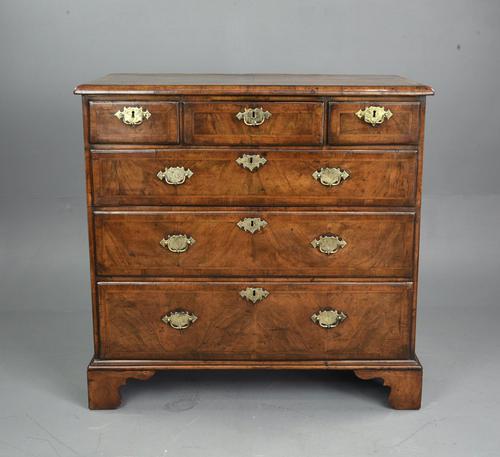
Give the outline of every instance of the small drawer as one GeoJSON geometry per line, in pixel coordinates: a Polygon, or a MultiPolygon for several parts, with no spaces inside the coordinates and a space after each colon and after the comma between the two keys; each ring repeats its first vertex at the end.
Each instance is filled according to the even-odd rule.
{"type": "Polygon", "coordinates": [[[96,267],[98,275],[207,276],[268,276],[386,277],[411,278],[413,270],[414,213],[326,211],[227,210],[209,208],[205,210],[109,211],[95,211],[96,267]]]}
{"type": "Polygon", "coordinates": [[[288,151],[199,149],[195,150],[184,149],[180,150],[146,151],[92,151],[92,176],[94,203],[101,206],[132,205],[273,205],[321,206],[336,205],[359,206],[411,206],[415,203],[417,154],[416,149],[396,150],[288,151]]]}
{"type": "Polygon", "coordinates": [[[323,129],[324,107],[322,102],[277,102],[251,101],[236,102],[198,102],[186,103],[184,109],[184,140],[186,144],[201,145],[320,145],[323,141],[323,129]]]}
{"type": "Polygon", "coordinates": [[[336,360],[409,359],[411,317],[412,283],[373,283],[357,284],[281,282],[255,282],[251,280],[234,282],[170,282],[98,283],[100,342],[99,357],[103,359],[183,360],[266,359],[321,359],[336,360]]]}
{"type": "Polygon", "coordinates": [[[419,124],[420,102],[373,101],[345,102],[333,102],[329,104],[329,124],[328,143],[337,145],[402,144],[417,144],[419,136],[419,124]]]}
{"type": "Polygon", "coordinates": [[[179,106],[178,102],[160,101],[131,101],[90,101],[89,105],[90,117],[90,141],[93,144],[105,143],[126,144],[175,144],[179,142],[179,106]]]}

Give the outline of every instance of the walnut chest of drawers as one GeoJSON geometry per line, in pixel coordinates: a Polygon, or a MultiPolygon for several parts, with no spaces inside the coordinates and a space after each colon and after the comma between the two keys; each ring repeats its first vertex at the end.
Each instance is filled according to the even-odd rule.
{"type": "Polygon", "coordinates": [[[89,408],[114,408],[120,404],[119,388],[130,378],[147,380],[158,370],[189,369],[314,369],[352,370],[362,379],[381,378],[390,389],[389,404],[400,409],[420,408],[422,368],[415,354],[415,325],[425,98],[433,93],[431,87],[395,76],[114,74],[76,88],[75,92],[83,96],[83,107],[95,352],[88,369],[89,408]]]}

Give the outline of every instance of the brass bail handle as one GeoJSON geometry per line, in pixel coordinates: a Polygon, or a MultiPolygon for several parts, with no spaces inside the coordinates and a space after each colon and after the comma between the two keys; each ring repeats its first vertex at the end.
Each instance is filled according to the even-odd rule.
{"type": "Polygon", "coordinates": [[[160,245],[164,248],[168,249],[170,252],[177,253],[183,253],[187,251],[191,245],[192,245],[196,242],[194,238],[185,234],[171,234],[166,236],[168,238],[164,238],[160,241],[160,245]]]}
{"type": "Polygon", "coordinates": [[[166,324],[170,325],[173,328],[177,330],[182,330],[186,329],[192,325],[198,318],[195,314],[188,311],[180,310],[176,311],[173,311],[162,317],[162,321],[166,324]]]}
{"type": "Polygon", "coordinates": [[[321,183],[324,187],[331,187],[340,185],[344,181],[348,179],[350,175],[349,172],[340,168],[334,168],[326,167],[315,171],[312,175],[313,178],[321,183]]]}
{"type": "Polygon", "coordinates": [[[318,325],[323,328],[328,329],[334,328],[341,324],[348,316],[343,312],[335,309],[329,308],[325,308],[327,309],[322,309],[310,316],[312,321],[312,322],[318,325]]]}
{"type": "Polygon", "coordinates": [[[194,174],[188,167],[187,169],[181,166],[182,167],[165,167],[165,169],[158,172],[156,176],[162,181],[164,180],[167,184],[177,186],[185,183],[186,179],[190,179],[194,174]]]}
{"type": "Polygon", "coordinates": [[[322,235],[312,241],[311,244],[314,248],[316,248],[322,253],[327,255],[331,255],[336,253],[347,245],[347,242],[338,235],[322,235]]]}

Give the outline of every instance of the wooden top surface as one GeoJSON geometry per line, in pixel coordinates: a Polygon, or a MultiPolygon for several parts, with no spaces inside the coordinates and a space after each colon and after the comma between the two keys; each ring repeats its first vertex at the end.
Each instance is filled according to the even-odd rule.
{"type": "Polygon", "coordinates": [[[431,95],[435,92],[430,86],[413,81],[400,76],[390,75],[317,75],[293,74],[295,75],[275,74],[153,74],[116,73],[108,75],[86,84],[81,84],[75,88],[75,94],[168,94],[191,95],[203,94],[268,95],[425,95],[431,95]]]}

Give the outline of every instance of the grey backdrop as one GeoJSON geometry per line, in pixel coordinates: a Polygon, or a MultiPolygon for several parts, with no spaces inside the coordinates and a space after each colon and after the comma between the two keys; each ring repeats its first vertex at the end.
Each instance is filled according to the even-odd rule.
{"type": "Polygon", "coordinates": [[[161,456],[183,451],[183,455],[325,455],[336,449],[342,455],[420,455],[431,447],[435,455],[498,456],[499,397],[494,379],[498,377],[500,266],[498,226],[500,222],[500,4],[499,0],[351,1],[260,0],[160,1],[119,0],[56,1],[3,0],[0,5],[0,410],[0,456],[35,455],[108,455],[161,456]],[[336,376],[330,385],[330,375],[229,374],[221,375],[168,375],[148,388],[137,384],[126,388],[127,407],[115,413],[89,413],[85,408],[84,366],[91,354],[90,310],[80,100],[71,93],[75,85],[111,72],[186,72],[375,73],[400,74],[432,85],[438,93],[428,103],[422,237],[418,351],[426,368],[423,410],[417,413],[398,413],[385,409],[379,387],[336,376]],[[323,427],[336,430],[335,443],[322,439],[323,427]],[[274,441],[269,441],[263,431],[273,432],[274,441]]]}

